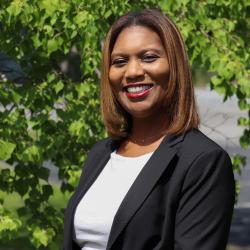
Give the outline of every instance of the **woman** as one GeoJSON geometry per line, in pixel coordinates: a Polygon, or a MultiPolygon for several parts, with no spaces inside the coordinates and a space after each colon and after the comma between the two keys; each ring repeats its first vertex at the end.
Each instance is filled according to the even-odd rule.
{"type": "Polygon", "coordinates": [[[229,232],[234,202],[234,181],[230,159],[226,152],[197,129],[199,122],[188,61],[182,38],[178,30],[168,17],[156,10],[144,10],[140,12],[131,12],[118,19],[111,28],[106,38],[103,54],[101,89],[101,101],[104,123],[110,137],[95,144],[89,153],[77,190],[71,198],[65,213],[64,250],[79,249],[89,250],[99,249],[122,250],[161,250],[165,249],[216,250],[225,249],[229,232]]]}

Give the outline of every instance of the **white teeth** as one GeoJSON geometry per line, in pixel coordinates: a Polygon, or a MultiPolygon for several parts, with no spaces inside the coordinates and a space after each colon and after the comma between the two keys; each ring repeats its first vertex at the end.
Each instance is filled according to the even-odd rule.
{"type": "Polygon", "coordinates": [[[152,87],[148,85],[149,86],[143,86],[129,87],[127,88],[127,92],[131,93],[135,93],[144,91],[152,87]]]}

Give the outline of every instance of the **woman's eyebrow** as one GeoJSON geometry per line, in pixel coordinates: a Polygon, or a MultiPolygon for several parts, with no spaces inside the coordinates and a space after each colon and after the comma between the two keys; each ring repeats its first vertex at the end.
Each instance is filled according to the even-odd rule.
{"type": "Polygon", "coordinates": [[[114,52],[116,53],[111,53],[111,59],[113,59],[115,57],[120,56],[125,57],[129,54],[127,54],[123,52],[114,52]]]}
{"type": "MultiPolygon", "coordinates": [[[[162,54],[165,52],[163,50],[149,47],[144,49],[143,49],[139,51],[138,51],[137,55],[141,55],[145,53],[150,51],[161,55],[162,54]]],[[[121,56],[125,57],[129,55],[129,53],[126,53],[122,51],[116,51],[118,52],[111,53],[111,59],[112,59],[117,56],[121,56]]]]}
{"type": "Polygon", "coordinates": [[[152,52],[159,54],[163,54],[161,53],[165,52],[160,49],[152,48],[145,48],[147,49],[143,49],[137,54],[143,54],[149,51],[152,52]]]}

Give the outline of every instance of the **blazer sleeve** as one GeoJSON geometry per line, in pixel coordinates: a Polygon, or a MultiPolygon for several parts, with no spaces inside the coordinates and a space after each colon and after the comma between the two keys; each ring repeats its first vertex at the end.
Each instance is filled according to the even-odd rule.
{"type": "Polygon", "coordinates": [[[227,153],[221,149],[216,149],[208,152],[201,153],[191,164],[185,176],[176,216],[175,233],[175,250],[221,250],[226,248],[229,233],[235,198],[235,186],[231,161],[227,153]]]}

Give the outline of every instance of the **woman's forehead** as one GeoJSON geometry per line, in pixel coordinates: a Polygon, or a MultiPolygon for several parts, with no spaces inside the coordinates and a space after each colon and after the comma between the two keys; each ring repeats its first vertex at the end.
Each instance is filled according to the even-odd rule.
{"type": "Polygon", "coordinates": [[[113,55],[117,53],[123,53],[127,51],[131,51],[131,52],[140,50],[151,49],[160,50],[164,49],[163,45],[159,36],[156,32],[149,28],[142,26],[131,26],[122,30],[118,36],[116,40],[112,51],[112,55],[113,55]]]}

